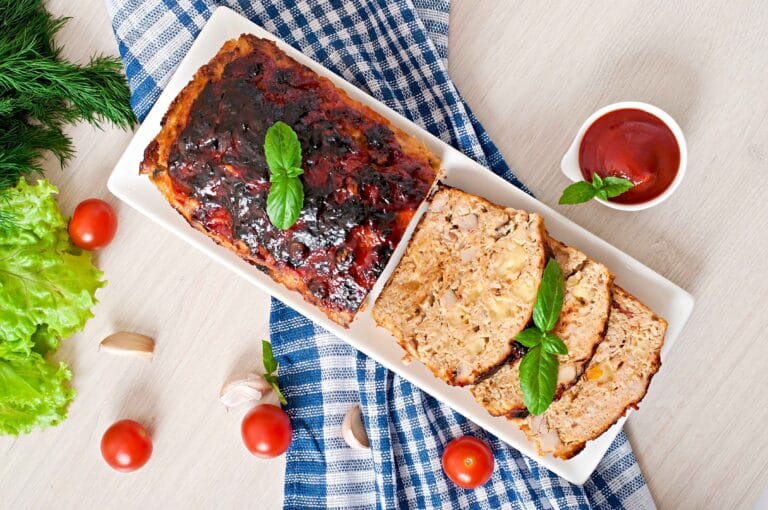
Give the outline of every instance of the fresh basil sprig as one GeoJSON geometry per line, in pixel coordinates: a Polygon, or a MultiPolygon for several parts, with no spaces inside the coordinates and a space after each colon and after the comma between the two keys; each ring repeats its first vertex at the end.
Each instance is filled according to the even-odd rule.
{"type": "Polygon", "coordinates": [[[288,229],[296,222],[303,206],[304,196],[303,185],[299,177],[303,172],[301,165],[302,160],[301,147],[295,132],[290,126],[281,121],[277,121],[267,130],[265,138],[264,149],[266,160],[270,170],[270,188],[267,199],[267,215],[274,226],[280,229],[288,229]]]}
{"type": "Polygon", "coordinates": [[[284,396],[279,387],[277,377],[275,373],[277,370],[279,365],[273,354],[271,343],[265,340],[262,340],[262,350],[263,364],[265,369],[264,378],[272,387],[278,397],[281,404],[286,405],[287,401],[284,396]]]}
{"type": "Polygon", "coordinates": [[[562,307],[565,287],[563,274],[555,260],[551,258],[545,267],[533,311],[533,319],[535,326],[524,330],[516,336],[516,340],[529,349],[520,363],[519,374],[524,403],[529,412],[535,415],[542,414],[553,401],[557,386],[559,362],[557,356],[569,353],[567,347],[561,339],[551,332],[557,323],[562,307]]]}
{"type": "Polygon", "coordinates": [[[595,197],[605,200],[621,195],[633,187],[632,181],[620,177],[608,176],[602,179],[596,172],[592,174],[592,182],[582,181],[577,182],[565,188],[559,200],[559,204],[577,204],[586,202],[595,197]]]}

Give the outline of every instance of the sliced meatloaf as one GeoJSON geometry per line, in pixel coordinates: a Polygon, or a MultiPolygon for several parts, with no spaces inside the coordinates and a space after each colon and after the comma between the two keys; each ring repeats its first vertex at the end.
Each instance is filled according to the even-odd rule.
{"type": "Polygon", "coordinates": [[[660,367],[660,353],[668,323],[623,289],[613,285],[611,308],[605,340],[599,344],[582,377],[541,415],[528,417],[520,421],[520,427],[536,446],[540,454],[552,453],[556,457],[567,459],[579,453],[589,441],[598,437],[626,413],[628,408],[635,408],[646,393],[652,377],[660,367]]]}
{"type": "MultiPolygon", "coordinates": [[[[609,313],[612,276],[606,267],[589,259],[580,251],[549,237],[547,242],[549,249],[557,261],[566,278],[563,308],[554,331],[568,347],[568,355],[560,356],[557,396],[576,382],[593,353],[597,344],[603,340],[609,313]]],[[[517,358],[509,361],[493,375],[471,388],[473,396],[491,414],[496,416],[523,417],[528,414],[523,401],[519,378],[519,367],[521,359],[517,358]]]]}
{"type": "Polygon", "coordinates": [[[453,385],[470,385],[508,359],[517,345],[513,338],[529,323],[545,263],[545,229],[540,216],[494,204],[476,196],[443,185],[435,195],[427,211],[421,220],[404,256],[373,308],[373,315],[378,324],[389,330],[409,355],[421,361],[438,377],[453,385]]]}

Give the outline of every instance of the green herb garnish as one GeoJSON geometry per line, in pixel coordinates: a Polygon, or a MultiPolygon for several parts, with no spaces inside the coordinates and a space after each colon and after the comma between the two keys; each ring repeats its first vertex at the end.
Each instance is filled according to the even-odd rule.
{"type": "Polygon", "coordinates": [[[272,387],[278,397],[281,404],[286,405],[287,401],[279,388],[277,376],[275,374],[279,365],[273,354],[271,343],[265,340],[262,340],[262,349],[263,363],[265,370],[264,378],[272,387]]]}
{"type": "MultiPolygon", "coordinates": [[[[62,166],[75,154],[71,141],[63,130],[64,125],[83,120],[98,126],[104,120],[123,128],[131,127],[136,121],[130,106],[130,92],[123,74],[120,60],[113,57],[94,56],[86,65],[78,65],[64,59],[53,39],[68,19],[54,17],[44,8],[41,0],[0,0],[0,190],[15,186],[22,175],[43,174],[42,159],[45,151],[53,152],[62,166]]],[[[0,223],[7,223],[9,219],[3,218],[0,223]]]]}
{"type": "Polygon", "coordinates": [[[605,200],[621,195],[633,187],[634,185],[631,181],[626,179],[612,176],[602,178],[596,173],[592,173],[592,182],[582,181],[577,182],[565,188],[562,195],[559,200],[559,204],[577,204],[586,202],[595,197],[605,200]]]}
{"type": "Polygon", "coordinates": [[[302,159],[301,146],[294,130],[284,122],[277,121],[267,131],[265,138],[264,149],[266,158],[270,171],[270,188],[267,200],[267,213],[273,225],[280,229],[288,229],[296,222],[303,206],[304,196],[303,185],[299,177],[303,172],[301,165],[302,159]]]}
{"type": "Polygon", "coordinates": [[[567,347],[561,339],[551,332],[557,323],[562,307],[565,286],[564,277],[555,259],[550,259],[544,270],[533,312],[534,327],[527,328],[516,336],[516,340],[529,349],[520,363],[519,374],[524,403],[531,414],[542,414],[552,402],[556,391],[559,362],[557,356],[569,353],[567,347]]]}

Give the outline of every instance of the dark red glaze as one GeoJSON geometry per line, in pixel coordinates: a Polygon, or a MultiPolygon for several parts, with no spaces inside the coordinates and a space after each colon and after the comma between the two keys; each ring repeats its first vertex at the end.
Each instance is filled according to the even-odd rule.
{"type": "Polygon", "coordinates": [[[626,178],[636,185],[620,196],[609,199],[614,202],[626,204],[636,204],[646,202],[660,195],[670,186],[678,172],[680,164],[680,148],[671,130],[661,119],[647,112],[636,109],[623,109],[610,112],[599,118],[587,129],[581,143],[579,153],[579,163],[584,180],[591,181],[592,174],[596,172],[602,177],[613,176],[626,178]]]}
{"type": "Polygon", "coordinates": [[[189,121],[169,155],[169,174],[177,190],[196,198],[200,205],[193,217],[207,229],[244,243],[257,260],[273,260],[279,270],[292,272],[306,284],[311,294],[325,306],[335,310],[356,311],[382,271],[419,204],[424,200],[437,174],[426,159],[405,155],[391,129],[370,115],[364,115],[341,100],[340,92],[331,84],[298,65],[289,69],[278,67],[270,57],[257,51],[229,63],[220,80],[209,82],[194,103],[189,121]],[[302,145],[305,201],[298,221],[289,230],[279,230],[270,223],[265,209],[269,185],[269,171],[262,148],[267,128],[279,119],[294,128],[302,145]]]}

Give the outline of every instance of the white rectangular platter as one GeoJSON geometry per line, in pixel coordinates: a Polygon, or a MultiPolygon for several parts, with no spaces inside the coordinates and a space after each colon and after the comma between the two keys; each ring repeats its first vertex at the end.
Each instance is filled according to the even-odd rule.
{"type": "MultiPolygon", "coordinates": [[[[273,41],[292,58],[328,78],[353,98],[377,111],[398,127],[420,139],[442,160],[445,183],[504,205],[542,214],[550,233],[555,237],[582,250],[611,269],[620,284],[670,322],[662,356],[668,351],[680,333],[692,310],[693,298],[686,292],[640,263],[515,187],[285,43],[233,11],[220,7],[213,14],[132,140],[110,177],[108,187],[113,194],[215,260],[332,332],[342,339],[497,436],[510,445],[572,483],[583,484],[592,473],[623,425],[624,418],[596,440],[589,443],[582,453],[568,461],[539,456],[514,424],[503,418],[492,417],[474,401],[468,389],[450,386],[435,378],[421,363],[403,364],[401,360],[404,353],[389,333],[375,325],[370,313],[370,305],[347,330],[331,321],[318,309],[304,301],[301,295],[275,283],[267,276],[191,227],[165,200],[147,178],[137,173],[145,147],[159,131],[161,119],[174,98],[193,76],[197,69],[208,62],[226,41],[247,32],[273,41]]],[[[370,296],[374,298],[393,270],[402,254],[420,214],[417,215],[370,296]]]]}

